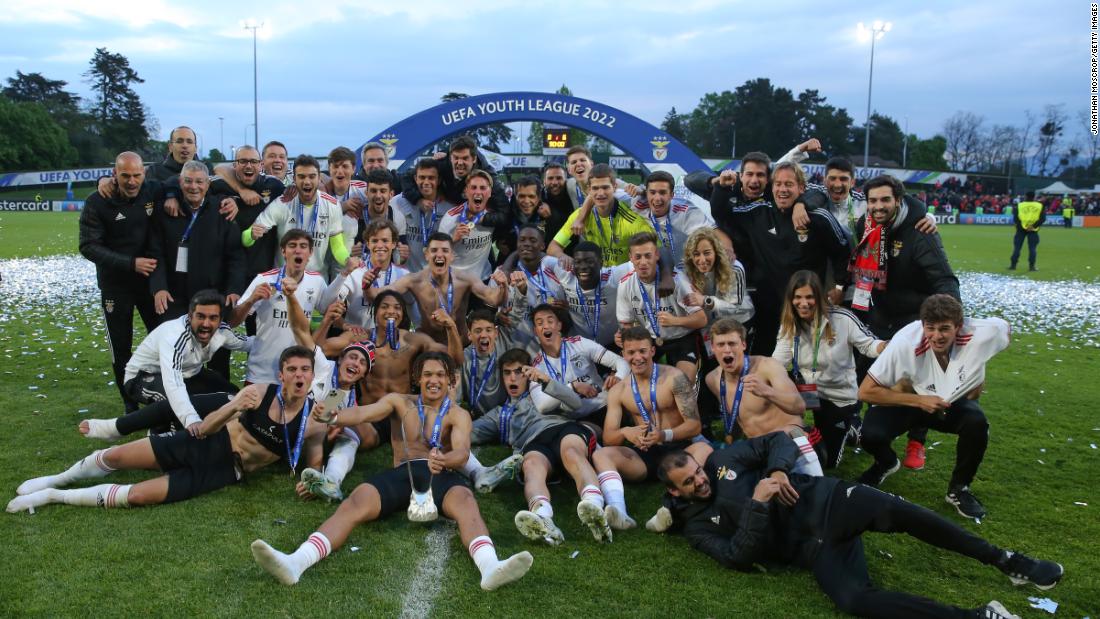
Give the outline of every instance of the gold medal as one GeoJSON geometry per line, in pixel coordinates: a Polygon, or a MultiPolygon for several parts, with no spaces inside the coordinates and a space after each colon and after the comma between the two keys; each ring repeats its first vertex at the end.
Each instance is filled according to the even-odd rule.
{"type": "Polygon", "coordinates": [[[662,337],[657,337],[656,340],[656,345],[659,347],[664,345],[664,341],[662,337]]]}
{"type": "Polygon", "coordinates": [[[731,445],[733,441],[733,436],[727,433],[724,440],[727,445],[731,445]]]}

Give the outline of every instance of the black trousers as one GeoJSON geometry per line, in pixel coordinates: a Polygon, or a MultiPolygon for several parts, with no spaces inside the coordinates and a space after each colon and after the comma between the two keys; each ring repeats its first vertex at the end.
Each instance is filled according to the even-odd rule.
{"type": "Polygon", "coordinates": [[[130,292],[101,291],[101,305],[107,329],[107,336],[115,382],[127,411],[132,411],[138,409],[138,403],[129,398],[124,388],[125,367],[132,355],[133,347],[133,321],[136,308],[148,333],[161,322],[154,310],[153,298],[151,294],[134,291],[130,292]]]}
{"type": "Polygon", "coordinates": [[[1022,247],[1026,237],[1028,248],[1028,258],[1029,266],[1033,268],[1036,264],[1037,252],[1037,247],[1040,241],[1039,235],[1037,231],[1026,232],[1021,230],[1017,230],[1014,237],[1013,244],[1013,251],[1010,259],[1010,263],[1012,267],[1016,266],[1020,256],[1022,247]]]}
{"type": "MultiPolygon", "coordinates": [[[[159,433],[172,429],[181,429],[179,421],[172,409],[165,392],[161,375],[142,372],[126,383],[125,390],[133,400],[147,406],[126,414],[117,420],[116,427],[120,434],[125,435],[141,430],[153,430],[159,433]]],[[[239,391],[237,387],[212,370],[204,368],[194,376],[185,380],[187,391],[194,406],[196,395],[225,392],[233,394],[239,391]]]]}
{"type": "Polygon", "coordinates": [[[820,586],[841,611],[859,616],[896,619],[938,617],[974,617],[974,611],[946,605],[916,595],[879,589],[872,583],[868,574],[861,536],[864,532],[905,533],[924,542],[974,559],[986,564],[995,564],[1003,556],[1000,549],[928,509],[864,485],[841,483],[835,492],[825,526],[824,541],[811,569],[820,586]]]}
{"type": "Polygon", "coordinates": [[[821,407],[813,413],[815,426],[821,434],[824,447],[825,456],[822,460],[822,467],[826,469],[835,468],[840,462],[848,431],[854,418],[858,417],[861,406],[860,402],[846,406],[839,406],[827,399],[820,398],[821,407]]]}
{"type": "Polygon", "coordinates": [[[959,435],[955,464],[949,487],[965,486],[971,483],[987,449],[989,424],[977,401],[964,399],[954,403],[943,415],[931,415],[919,409],[906,407],[891,407],[873,406],[866,413],[861,435],[861,447],[873,456],[878,466],[889,467],[895,462],[896,455],[891,446],[892,440],[916,424],[943,432],[959,435]]]}

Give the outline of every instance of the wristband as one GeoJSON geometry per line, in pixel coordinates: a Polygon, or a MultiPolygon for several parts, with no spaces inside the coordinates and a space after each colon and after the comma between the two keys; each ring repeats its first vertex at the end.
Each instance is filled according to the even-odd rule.
{"type": "Polygon", "coordinates": [[[663,429],[663,442],[671,442],[673,438],[673,429],[663,429]]]}

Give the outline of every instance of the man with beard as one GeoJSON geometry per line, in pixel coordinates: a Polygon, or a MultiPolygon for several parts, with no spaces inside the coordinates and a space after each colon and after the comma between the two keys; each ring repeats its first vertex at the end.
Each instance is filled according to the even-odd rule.
{"type": "Polygon", "coordinates": [[[558,232],[564,222],[574,209],[566,185],[566,176],[564,167],[560,164],[555,162],[551,162],[544,165],[542,181],[543,188],[541,197],[543,202],[549,206],[551,214],[547,221],[547,227],[545,233],[546,238],[552,239],[558,232]]]}
{"type": "Polygon", "coordinates": [[[442,231],[431,235],[424,253],[429,268],[410,274],[383,288],[371,288],[366,291],[367,297],[372,300],[381,291],[392,290],[400,294],[412,293],[415,299],[421,315],[424,319],[418,330],[442,344],[446,342],[446,335],[438,321],[431,318],[439,308],[453,317],[463,338],[467,336],[467,326],[465,318],[468,296],[472,293],[493,308],[503,304],[507,291],[507,283],[502,274],[494,275],[495,289],[487,285],[475,276],[464,270],[451,268],[454,257],[451,237],[442,231]]]}
{"type": "MultiPolygon", "coordinates": [[[[212,179],[209,192],[214,195],[224,196],[226,200],[232,200],[238,209],[237,215],[234,220],[240,232],[250,229],[263,210],[274,200],[278,199],[283,193],[284,185],[277,177],[262,174],[259,152],[252,146],[246,145],[238,148],[232,166],[225,164],[217,166],[216,170],[221,175],[212,179]],[[255,196],[255,200],[250,202],[251,196],[255,196]]],[[[246,262],[245,271],[246,281],[258,274],[267,271],[274,265],[278,241],[274,234],[260,238],[250,247],[244,248],[246,262]]],[[[281,147],[270,145],[264,149],[277,149],[281,147]]],[[[254,334],[255,328],[253,323],[249,332],[254,334]]],[[[284,149],[284,170],[285,174],[285,153],[284,149]]],[[[224,199],[222,207],[227,206],[224,199]]]]}
{"type": "MultiPolygon", "coordinates": [[[[497,229],[494,234],[500,262],[517,250],[517,237],[523,227],[531,226],[537,229],[544,239],[550,226],[548,221],[553,215],[549,206],[541,201],[539,182],[535,176],[523,176],[514,185],[515,192],[512,198],[511,221],[507,226],[497,229]]],[[[558,222],[559,229],[562,222],[558,222]]]]}
{"type": "MultiPolygon", "coordinates": [[[[469,136],[460,136],[450,143],[447,154],[437,153],[436,157],[439,165],[440,191],[442,197],[453,204],[463,203],[466,179],[474,170],[482,170],[492,178],[489,164],[480,153],[476,142],[469,136]]],[[[493,215],[487,223],[493,226],[501,225],[507,220],[508,200],[504,187],[493,180],[490,184],[491,190],[486,207],[493,215]]],[[[423,197],[419,191],[419,187],[407,187],[404,194],[408,202],[415,204],[423,197]]]]}
{"type": "Polygon", "coordinates": [[[412,272],[423,270],[427,266],[424,255],[430,235],[438,231],[438,226],[444,215],[455,207],[441,195],[439,183],[439,162],[430,158],[422,158],[416,162],[413,173],[413,178],[421,197],[413,203],[403,194],[394,196],[389,203],[396,211],[400,211],[405,220],[405,227],[402,232],[407,246],[407,255],[402,254],[404,265],[412,272]]]}
{"type": "MultiPolygon", "coordinates": [[[[368,175],[374,170],[379,169],[388,171],[389,161],[385,146],[379,142],[367,142],[360,151],[361,163],[353,178],[364,182],[368,182],[368,175]]],[[[400,180],[394,173],[390,178],[390,189],[393,196],[399,195],[402,190],[400,180]]]]}
{"type": "Polygon", "coordinates": [[[773,433],[734,444],[700,459],[686,452],[673,452],[662,461],[659,475],[669,491],[664,499],[691,545],[726,567],[746,571],[756,570],[756,563],[777,563],[811,570],[820,588],[842,612],[869,617],[979,617],[989,619],[1009,619],[1015,617],[996,601],[974,611],[950,607],[923,597],[876,588],[868,575],[862,540],[863,532],[902,533],[999,568],[1017,585],[1030,583],[1043,590],[1056,586],[1063,574],[1063,566],[996,547],[926,509],[868,487],[829,477],[812,477],[792,472],[799,450],[784,433],[773,433]]]}
{"type": "MultiPolygon", "coordinates": [[[[826,208],[809,208],[810,222],[808,226],[798,226],[793,220],[794,206],[805,190],[805,175],[797,164],[784,162],[776,165],[772,178],[773,203],[765,199],[758,199],[742,206],[729,207],[737,174],[731,171],[723,171],[715,188],[711,200],[713,214],[738,249],[738,256],[747,262],[747,273],[756,290],[752,297],[756,312],[756,336],[753,343],[753,353],[769,356],[774,349],[785,288],[794,272],[804,269],[814,271],[826,283],[827,267],[831,264],[836,283],[842,285],[846,280],[846,267],[849,255],[848,239],[840,225],[826,208]]],[[[769,174],[769,161],[764,153],[749,153],[742,159],[741,190],[743,196],[763,198],[769,174]]]]}
{"type": "Polygon", "coordinates": [[[675,180],[669,172],[657,171],[648,175],[645,180],[645,193],[634,200],[631,205],[635,212],[647,218],[655,230],[661,245],[661,260],[678,271],[682,270],[684,259],[684,250],[687,238],[692,232],[701,227],[715,228],[715,224],[712,218],[699,207],[688,201],[674,199],[675,180]]]}
{"type": "Polygon", "coordinates": [[[202,396],[199,405],[206,414],[194,433],[181,432],[145,438],[93,453],[60,474],[27,480],[17,488],[18,496],[7,505],[7,512],[14,513],[52,503],[109,508],[153,505],[181,501],[219,489],[272,464],[283,461],[295,472],[300,463],[319,467],[322,455],[321,444],[325,430],[321,424],[306,424],[311,412],[323,413],[323,404],[314,402],[309,392],[313,376],[313,355],[308,349],[292,347],[282,352],[279,362],[279,384],[248,386],[234,396],[222,392],[202,396]],[[162,472],[160,476],[131,485],[103,484],[87,488],[64,490],[58,488],[79,480],[102,478],[117,470],[154,470],[162,472]]]}
{"type": "Polygon", "coordinates": [[[464,194],[466,202],[448,211],[439,224],[439,232],[451,235],[454,242],[454,266],[460,270],[474,275],[484,282],[492,272],[491,256],[494,227],[485,218],[489,214],[486,210],[490,197],[493,180],[489,174],[481,170],[474,170],[466,177],[464,194]]]}
{"type": "Polygon", "coordinates": [[[148,429],[166,430],[169,424],[184,428],[193,435],[200,436],[200,416],[189,396],[219,392],[233,392],[238,391],[227,379],[204,366],[219,349],[251,351],[254,344],[253,338],[242,338],[222,323],[224,299],[216,290],[203,290],[191,298],[187,315],[165,322],[149,333],[127,364],[123,389],[133,401],[148,404],[167,401],[169,409],[146,407],[115,419],[89,419],[79,425],[80,432],[91,438],[114,440],[137,430],[148,429]]]}
{"type": "Polygon", "coordinates": [[[191,128],[185,126],[181,126],[171,130],[168,142],[168,154],[162,162],[150,165],[146,171],[146,176],[151,180],[164,183],[179,175],[183,166],[190,161],[195,160],[197,152],[197,136],[191,128]]]}
{"type": "Polygon", "coordinates": [[[344,243],[342,232],[342,217],[340,209],[334,197],[320,190],[320,177],[319,164],[316,159],[308,155],[300,155],[295,159],[294,174],[296,192],[292,197],[285,194],[264,209],[250,229],[244,231],[242,237],[244,245],[248,247],[274,227],[280,238],[290,229],[305,229],[312,240],[313,248],[308,269],[318,272],[323,271],[325,258],[331,249],[332,255],[338,265],[344,266],[350,254],[344,243]]]}
{"type": "Polygon", "coordinates": [[[528,552],[521,552],[500,562],[473,495],[460,476],[448,469],[460,469],[469,454],[471,419],[465,410],[453,404],[448,395],[454,376],[452,360],[444,354],[428,352],[418,357],[413,369],[413,379],[419,388],[418,396],[393,393],[372,404],[339,411],[333,416],[315,415],[317,419],[341,427],[389,419],[395,468],[375,475],[359,486],[319,528],[294,552],[288,555],[277,551],[261,540],[255,540],[251,546],[254,558],[268,572],[284,585],[296,584],[304,571],[344,544],[355,526],[383,518],[409,506],[411,491],[430,486],[432,496],[440,501],[440,513],[457,521],[460,535],[481,575],[481,588],[491,591],[523,577],[534,560],[528,552]]]}
{"type": "Polygon", "coordinates": [[[248,358],[246,383],[273,382],[277,367],[277,360],[281,351],[294,343],[288,320],[288,308],[283,283],[288,279],[297,283],[295,294],[300,305],[307,314],[312,314],[315,304],[321,297],[326,287],[325,280],[316,272],[305,269],[311,254],[312,242],[308,232],[300,229],[291,229],[283,235],[280,243],[285,264],[280,268],[271,270],[256,276],[252,281],[234,310],[229,326],[236,327],[249,315],[255,314],[257,325],[256,343],[248,358]]]}
{"type": "Polygon", "coordinates": [[[87,197],[79,222],[79,251],[87,259],[95,264],[115,382],[128,412],[137,409],[137,403],[130,399],[123,387],[125,368],[131,356],[133,337],[133,316],[136,308],[148,332],[158,323],[147,281],[157,266],[156,260],[148,256],[148,240],[149,220],[161,186],[154,181],[146,181],[140,156],[132,152],[123,152],[116,157],[113,176],[107,198],[97,191],[87,197]]]}
{"type": "Polygon", "coordinates": [[[651,335],[645,329],[634,327],[622,331],[624,357],[629,366],[629,379],[618,383],[608,392],[608,408],[603,429],[603,447],[593,453],[593,462],[599,474],[598,480],[607,504],[605,510],[606,520],[613,529],[629,529],[637,525],[627,512],[623,481],[638,482],[656,478],[657,467],[666,453],[685,448],[702,429],[696,402],[690,381],[676,368],[655,363],[655,348],[651,335]],[[622,427],[624,408],[632,422],[632,426],[622,427]]]}

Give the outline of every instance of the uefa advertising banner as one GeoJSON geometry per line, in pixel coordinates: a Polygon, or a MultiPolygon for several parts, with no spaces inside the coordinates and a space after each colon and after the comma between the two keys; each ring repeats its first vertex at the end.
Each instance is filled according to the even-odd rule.
{"type": "Polygon", "coordinates": [[[51,211],[51,203],[47,201],[21,200],[0,200],[0,211],[15,212],[47,212],[51,211]]]}
{"type": "Polygon", "coordinates": [[[93,181],[105,176],[109,176],[114,172],[112,167],[100,168],[57,170],[0,174],[0,187],[11,187],[37,185],[63,184],[71,182],[86,182],[93,181]]]}

